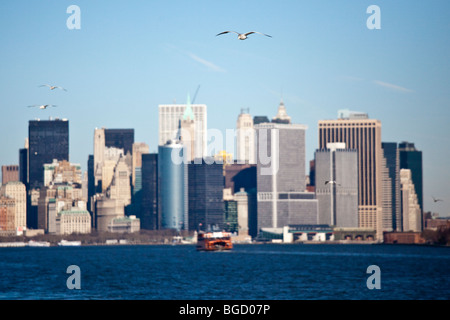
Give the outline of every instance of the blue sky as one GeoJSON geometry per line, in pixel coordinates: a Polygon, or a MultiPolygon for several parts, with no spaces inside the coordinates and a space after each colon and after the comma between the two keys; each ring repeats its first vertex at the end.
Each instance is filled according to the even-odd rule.
{"type": "Polygon", "coordinates": [[[423,152],[425,210],[439,212],[441,216],[450,215],[450,194],[448,160],[450,156],[450,63],[450,21],[448,17],[450,2],[445,0],[421,1],[384,1],[378,0],[312,1],[197,1],[86,1],[82,0],[36,1],[17,0],[0,2],[0,108],[2,123],[0,127],[0,165],[18,164],[18,149],[22,148],[28,133],[28,121],[36,118],[47,119],[51,116],[70,119],[70,161],[86,166],[88,155],[93,152],[93,132],[96,127],[135,129],[135,141],[149,143],[151,151],[157,151],[158,131],[158,104],[185,103],[188,92],[192,95],[200,84],[200,88],[195,102],[208,105],[208,127],[222,130],[234,128],[241,108],[249,108],[252,115],[275,116],[281,96],[294,123],[307,124],[307,161],[313,159],[317,143],[317,121],[324,119],[336,119],[339,108],[363,111],[382,122],[382,140],[388,142],[411,141],[423,152]],[[368,7],[374,4],[381,8],[381,30],[369,30],[366,26],[368,7]],[[65,10],[73,4],[81,8],[81,30],[69,30],[66,25],[69,15],[65,10]],[[272,35],[272,39],[254,34],[244,41],[237,40],[234,34],[214,36],[225,30],[244,32],[255,30],[272,35]],[[46,82],[67,88],[67,92],[38,87],[46,82]],[[35,104],[56,104],[57,108],[42,110],[26,107],[35,104]],[[432,195],[446,200],[435,204],[430,201],[432,195]]]}

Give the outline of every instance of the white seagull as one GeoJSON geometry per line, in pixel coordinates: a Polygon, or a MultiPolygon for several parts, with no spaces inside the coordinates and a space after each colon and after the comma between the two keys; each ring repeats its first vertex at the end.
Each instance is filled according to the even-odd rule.
{"type": "Polygon", "coordinates": [[[245,33],[242,34],[235,31],[225,31],[215,35],[217,36],[228,33],[232,32],[238,34],[238,38],[239,40],[243,40],[247,39],[248,35],[255,33],[257,33],[268,37],[272,37],[272,36],[262,33],[255,31],[253,31],[245,33]]]}
{"type": "Polygon", "coordinates": [[[49,107],[56,107],[56,105],[33,105],[31,106],[27,106],[30,107],[39,107],[39,109],[45,109],[49,107]]]}
{"type": "Polygon", "coordinates": [[[50,88],[50,90],[53,90],[57,88],[62,90],[67,91],[66,89],[59,86],[55,86],[47,84],[43,84],[45,85],[41,85],[40,87],[44,87],[45,86],[50,88]]]}
{"type": "Polygon", "coordinates": [[[335,184],[340,186],[340,184],[338,184],[335,180],[331,180],[329,181],[325,181],[325,185],[328,184],[335,184]]]}

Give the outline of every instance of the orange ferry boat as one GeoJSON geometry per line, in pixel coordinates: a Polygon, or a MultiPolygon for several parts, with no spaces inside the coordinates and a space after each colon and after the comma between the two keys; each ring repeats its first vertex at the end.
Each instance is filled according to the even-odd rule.
{"type": "Polygon", "coordinates": [[[210,251],[231,250],[233,246],[231,239],[231,234],[227,232],[200,232],[197,237],[197,250],[202,251],[210,251]]]}

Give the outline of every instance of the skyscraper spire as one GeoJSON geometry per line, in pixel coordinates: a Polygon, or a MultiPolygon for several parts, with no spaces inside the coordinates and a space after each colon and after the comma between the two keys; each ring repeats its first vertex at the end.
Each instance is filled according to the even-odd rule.
{"type": "Polygon", "coordinates": [[[190,95],[188,92],[187,101],[187,106],[184,112],[183,116],[183,120],[194,120],[194,115],[193,111],[191,107],[191,102],[190,95]]]}
{"type": "Polygon", "coordinates": [[[286,109],[282,98],[281,97],[279,108],[278,106],[278,111],[277,115],[273,118],[272,122],[277,123],[283,123],[290,124],[291,122],[291,117],[287,115],[286,109]]]}

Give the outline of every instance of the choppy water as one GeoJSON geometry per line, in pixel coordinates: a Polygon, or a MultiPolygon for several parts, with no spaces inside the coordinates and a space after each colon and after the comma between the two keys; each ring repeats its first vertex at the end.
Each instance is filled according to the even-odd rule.
{"type": "Polygon", "coordinates": [[[0,299],[119,299],[148,300],[264,300],[354,299],[359,300],[386,299],[392,300],[450,299],[450,248],[409,246],[369,245],[287,245],[265,244],[261,245],[236,245],[231,252],[197,252],[194,246],[187,245],[173,246],[98,246],[31,248],[0,248],[0,299]],[[379,265],[381,289],[368,290],[366,282],[369,276],[366,269],[371,265],[379,265]],[[79,265],[81,289],[68,290],[66,283],[71,274],[65,273],[70,265],[79,265]]]}

